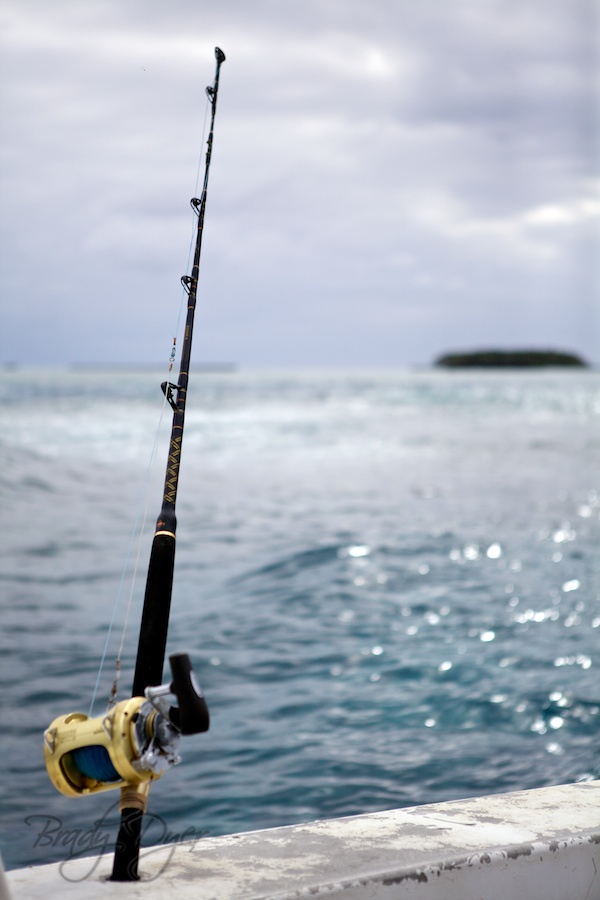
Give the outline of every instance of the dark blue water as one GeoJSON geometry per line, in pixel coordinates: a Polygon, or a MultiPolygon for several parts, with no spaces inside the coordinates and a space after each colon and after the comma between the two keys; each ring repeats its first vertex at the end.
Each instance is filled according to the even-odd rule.
{"type": "MultiPolygon", "coordinates": [[[[600,777],[599,570],[600,375],[592,372],[427,372],[197,375],[191,384],[179,496],[177,564],[168,651],[189,651],[212,709],[211,731],[183,741],[183,761],[152,788],[149,802],[156,822],[146,841],[164,841],[163,820],[172,834],[213,835],[476,795],[600,777]]],[[[58,714],[88,709],[135,519],[147,482],[148,512],[124,653],[120,700],[129,693],[150,540],[160,503],[169,421],[160,428],[157,466],[148,477],[149,458],[161,409],[160,374],[16,372],[2,376],[1,471],[3,529],[1,663],[3,743],[1,834],[3,860],[8,867],[63,859],[77,837],[82,847],[94,821],[113,834],[117,793],[72,800],[59,795],[46,778],[41,733],[58,714]]],[[[101,713],[111,686],[137,546],[133,547],[94,712],[101,713]]]]}

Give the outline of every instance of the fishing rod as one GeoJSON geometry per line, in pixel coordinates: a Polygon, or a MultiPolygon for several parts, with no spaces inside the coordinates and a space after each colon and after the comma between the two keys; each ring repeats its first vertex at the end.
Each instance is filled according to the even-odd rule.
{"type": "Polygon", "coordinates": [[[215,49],[216,71],[213,84],[205,89],[212,108],[205,162],[204,181],[200,197],[190,201],[197,218],[196,240],[191,274],[183,276],[181,281],[187,295],[187,314],[177,385],[164,381],[161,387],[173,411],[172,425],[161,508],[152,544],[141,620],[131,698],[120,702],[104,715],[93,719],[79,712],[56,718],[44,734],[44,753],[47,771],[54,786],[66,796],[79,796],[117,788],[121,789],[120,810],[121,815],[111,881],[137,881],[142,823],[151,782],[161,777],[168,768],[180,761],[178,748],[181,736],[205,732],[209,726],[209,712],[204,696],[197,682],[188,656],[182,653],[170,655],[171,681],[162,684],[173,580],[176,539],[176,505],[203,231],[221,65],[226,59],[219,47],[215,49]]]}

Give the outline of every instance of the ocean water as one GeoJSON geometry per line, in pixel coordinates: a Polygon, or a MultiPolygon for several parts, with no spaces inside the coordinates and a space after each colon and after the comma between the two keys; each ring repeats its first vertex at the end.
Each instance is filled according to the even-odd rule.
{"type": "MultiPolygon", "coordinates": [[[[195,373],[191,378],[178,503],[178,545],[168,652],[189,651],[212,712],[210,733],[182,740],[183,762],[151,788],[148,844],[207,834],[213,835],[600,777],[600,524],[600,373],[588,371],[422,371],[386,372],[195,373]]],[[[0,670],[2,706],[1,845],[5,866],[39,864],[109,849],[115,832],[117,792],[79,799],[65,799],[50,785],[43,763],[42,732],[56,716],[76,710],[88,712],[111,617],[115,619],[94,712],[100,715],[108,697],[130,594],[132,609],[125,635],[120,700],[130,689],[148,554],[160,501],[170,422],[161,412],[160,372],[16,371],[2,374],[0,426],[2,516],[0,670]],[[138,578],[129,586],[138,552],[131,530],[144,516],[138,578]],[[154,438],[158,440],[156,465],[149,467],[154,438]]]]}

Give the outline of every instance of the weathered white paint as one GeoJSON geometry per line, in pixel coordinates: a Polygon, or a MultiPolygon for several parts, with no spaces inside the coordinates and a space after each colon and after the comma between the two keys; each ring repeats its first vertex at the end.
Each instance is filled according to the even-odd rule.
{"type": "Polygon", "coordinates": [[[0,900],[9,900],[10,897],[9,890],[4,869],[1,858],[0,859],[0,900]]]}
{"type": "Polygon", "coordinates": [[[143,880],[134,884],[116,884],[105,881],[112,864],[111,858],[89,859],[8,872],[6,877],[14,900],[128,898],[195,900],[291,900],[297,898],[364,900],[538,900],[600,900],[600,781],[457,801],[215,838],[143,850],[140,865],[143,880]]]}

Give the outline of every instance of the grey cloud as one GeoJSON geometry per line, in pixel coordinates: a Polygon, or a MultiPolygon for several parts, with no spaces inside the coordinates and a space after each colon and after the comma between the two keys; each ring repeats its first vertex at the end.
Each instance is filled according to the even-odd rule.
{"type": "Polygon", "coordinates": [[[593,6],[586,0],[495,0],[489,3],[393,0],[195,4],[187,0],[92,4],[6,0],[2,105],[4,111],[2,221],[4,253],[2,358],[41,363],[76,358],[146,361],[168,355],[179,276],[185,269],[191,222],[188,206],[201,147],[204,85],[213,80],[213,45],[220,44],[229,57],[223,71],[203,261],[203,357],[234,359],[241,364],[402,364],[425,361],[454,344],[556,344],[600,358],[591,271],[599,211],[594,182],[593,6]]]}

